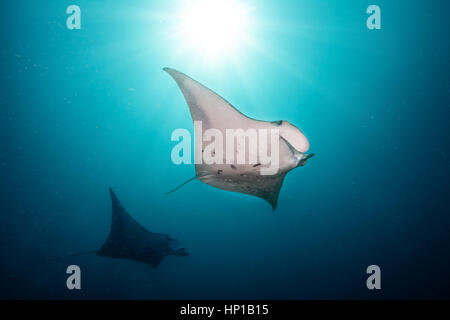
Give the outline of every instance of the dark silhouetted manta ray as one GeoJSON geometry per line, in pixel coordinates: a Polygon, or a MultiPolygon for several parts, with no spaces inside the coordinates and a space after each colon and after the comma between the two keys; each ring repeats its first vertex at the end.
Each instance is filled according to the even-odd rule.
{"type": "Polygon", "coordinates": [[[112,218],[110,232],[105,242],[99,250],[75,254],[70,255],[75,256],[91,253],[95,253],[99,256],[121,259],[127,259],[142,262],[156,268],[165,256],[171,255],[180,256],[187,256],[189,255],[184,248],[178,248],[179,245],[177,240],[166,234],[154,233],[147,230],[138,223],[122,206],[113,190],[109,189],[112,202],[112,218]]]}

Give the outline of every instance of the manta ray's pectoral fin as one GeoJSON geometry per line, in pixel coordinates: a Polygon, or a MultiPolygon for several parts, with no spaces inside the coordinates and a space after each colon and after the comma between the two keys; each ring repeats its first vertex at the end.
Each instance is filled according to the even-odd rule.
{"type": "Polygon", "coordinates": [[[270,178],[265,178],[269,180],[267,182],[263,184],[264,188],[258,192],[257,196],[258,196],[267,201],[272,207],[273,211],[276,209],[280,192],[285,176],[283,173],[282,175],[274,176],[270,178]]]}
{"type": "Polygon", "coordinates": [[[266,201],[271,205],[273,210],[276,210],[279,195],[286,173],[281,173],[274,175],[262,175],[258,174],[254,175],[244,174],[223,179],[220,175],[215,176],[209,175],[203,177],[199,177],[200,181],[214,187],[224,190],[251,195],[261,198],[266,201]]]}
{"type": "Polygon", "coordinates": [[[167,72],[175,80],[181,91],[188,105],[193,121],[202,121],[205,129],[210,128],[220,128],[221,124],[236,123],[236,120],[241,122],[244,125],[246,121],[255,121],[248,118],[240,112],[226,100],[215,92],[186,75],[176,70],[167,67],[162,69],[167,72]]]}

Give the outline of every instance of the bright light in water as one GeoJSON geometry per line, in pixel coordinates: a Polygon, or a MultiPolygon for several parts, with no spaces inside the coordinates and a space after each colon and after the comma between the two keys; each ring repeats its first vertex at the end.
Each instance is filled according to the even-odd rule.
{"type": "Polygon", "coordinates": [[[249,9],[237,2],[232,0],[195,0],[185,2],[184,7],[180,14],[179,35],[182,37],[185,48],[193,49],[204,58],[216,60],[225,56],[236,54],[237,49],[244,45],[246,40],[249,35],[249,9]]]}

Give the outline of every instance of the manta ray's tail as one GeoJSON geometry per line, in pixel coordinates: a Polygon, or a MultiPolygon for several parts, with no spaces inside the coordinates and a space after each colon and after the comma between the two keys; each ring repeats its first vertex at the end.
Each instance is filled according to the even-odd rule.
{"type": "Polygon", "coordinates": [[[186,184],[189,183],[189,182],[194,180],[197,179],[197,176],[195,176],[191,178],[184,182],[180,185],[178,186],[174,189],[165,193],[167,195],[176,191],[186,184]]]}

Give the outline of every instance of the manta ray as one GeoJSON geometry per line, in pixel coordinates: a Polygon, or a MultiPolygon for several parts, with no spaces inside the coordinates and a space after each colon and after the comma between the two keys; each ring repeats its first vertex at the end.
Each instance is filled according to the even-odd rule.
{"type": "MultiPolygon", "coordinates": [[[[201,122],[202,130],[214,129],[218,136],[227,137],[227,133],[230,129],[245,132],[252,130],[263,132],[263,130],[276,132],[278,150],[271,146],[269,139],[257,141],[257,148],[264,147],[272,153],[277,151],[278,157],[278,170],[273,174],[263,174],[263,170],[268,168],[260,162],[254,163],[238,163],[238,150],[239,142],[234,145],[236,150],[231,150],[234,154],[234,161],[230,162],[227,158],[215,163],[200,162],[195,159],[195,167],[196,175],[168,193],[175,191],[188,182],[197,179],[206,184],[224,190],[242,193],[262,198],[270,204],[275,211],[280,190],[287,173],[294,168],[305,165],[307,160],[315,154],[306,154],[309,148],[309,142],[301,130],[287,121],[268,121],[256,120],[246,116],[215,92],[186,75],[176,70],[169,68],[162,69],[171,75],[181,90],[189,108],[194,125],[201,122]]],[[[205,144],[203,134],[195,131],[195,157],[202,157],[205,152],[212,152],[205,144]]],[[[249,146],[244,146],[247,156],[258,151],[250,150],[249,146]]]]}
{"type": "Polygon", "coordinates": [[[110,232],[106,240],[99,250],[70,255],[75,256],[91,253],[95,253],[99,256],[121,259],[127,259],[142,262],[155,268],[159,265],[164,257],[169,255],[180,256],[187,256],[189,255],[184,248],[179,248],[178,241],[166,234],[154,233],[147,230],[134,220],[131,216],[122,206],[113,190],[109,188],[112,204],[112,218],[110,232]]]}

